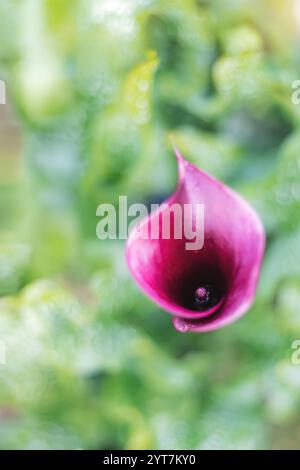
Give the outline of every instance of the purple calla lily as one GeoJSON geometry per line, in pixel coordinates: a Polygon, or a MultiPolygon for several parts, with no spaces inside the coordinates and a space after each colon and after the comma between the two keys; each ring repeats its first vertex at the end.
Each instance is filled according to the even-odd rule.
{"type": "MultiPolygon", "coordinates": [[[[179,331],[205,332],[217,329],[238,319],[248,310],[254,299],[263,255],[265,240],[263,227],[257,215],[247,202],[231,189],[185,160],[176,149],[179,172],[179,181],[177,189],[162,207],[136,225],[130,234],[126,247],[128,264],[134,278],[149,297],[164,309],[173,315],[173,325],[179,331]],[[161,230],[161,216],[174,204],[182,206],[202,204],[204,208],[204,243],[202,248],[194,250],[186,250],[187,237],[175,238],[173,229],[168,240],[163,238],[160,230],[157,240],[146,235],[151,232],[150,227],[155,221],[161,230]]],[[[175,214],[173,218],[174,226],[177,221],[175,214]]]]}

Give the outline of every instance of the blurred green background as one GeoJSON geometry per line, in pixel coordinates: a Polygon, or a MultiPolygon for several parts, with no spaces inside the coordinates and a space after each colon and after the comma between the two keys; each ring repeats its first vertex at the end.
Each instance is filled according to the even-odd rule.
{"type": "Polygon", "coordinates": [[[0,365],[0,447],[4,449],[240,449],[297,448],[300,444],[300,367],[291,362],[291,343],[300,337],[300,105],[291,104],[292,81],[300,78],[300,2],[286,0],[7,0],[0,0],[0,77],[7,85],[7,103],[0,106],[0,337],[6,347],[6,364],[0,365]],[[143,295],[130,278],[124,259],[124,241],[99,241],[96,236],[96,207],[103,202],[117,203],[120,194],[128,195],[130,202],[156,202],[172,192],[176,184],[176,166],[169,139],[170,133],[188,159],[234,187],[256,207],[266,227],[268,242],[258,295],[251,312],[235,324],[210,334],[177,334],[168,316],[143,295]]]}

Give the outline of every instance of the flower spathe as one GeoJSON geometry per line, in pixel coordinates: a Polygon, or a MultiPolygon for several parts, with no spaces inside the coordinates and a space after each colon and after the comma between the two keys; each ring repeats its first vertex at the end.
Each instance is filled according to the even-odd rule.
{"type": "Polygon", "coordinates": [[[136,225],[129,235],[126,251],[129,268],[137,283],[148,296],[165,310],[173,315],[173,325],[179,331],[205,332],[217,329],[238,319],[250,308],[255,296],[264,249],[265,239],[263,227],[257,214],[245,200],[227,186],[188,162],[176,148],[176,154],[178,162],[179,180],[177,189],[162,207],[136,225]],[[150,233],[150,227],[153,222],[160,224],[163,211],[175,204],[180,206],[202,204],[204,208],[204,242],[202,248],[195,250],[186,250],[186,238],[177,239],[172,232],[169,240],[160,236],[156,239],[141,235],[150,233]]]}

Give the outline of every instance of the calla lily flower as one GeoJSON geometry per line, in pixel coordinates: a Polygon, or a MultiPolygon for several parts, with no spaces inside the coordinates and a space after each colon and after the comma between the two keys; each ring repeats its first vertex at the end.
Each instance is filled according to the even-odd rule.
{"type": "Polygon", "coordinates": [[[217,329],[233,322],[246,313],[254,300],[264,251],[265,239],[263,227],[257,214],[242,197],[218,180],[191,164],[175,149],[178,162],[179,180],[177,189],[164,205],[145,218],[132,229],[127,242],[126,251],[129,268],[135,280],[145,293],[162,308],[173,315],[173,325],[179,331],[205,332],[217,329]],[[178,240],[173,229],[168,240],[162,236],[161,221],[165,211],[175,204],[182,206],[202,204],[204,209],[204,230],[203,247],[191,251],[186,249],[188,241],[184,235],[178,240]],[[149,236],[152,223],[159,223],[159,235],[155,240],[149,236]]]}

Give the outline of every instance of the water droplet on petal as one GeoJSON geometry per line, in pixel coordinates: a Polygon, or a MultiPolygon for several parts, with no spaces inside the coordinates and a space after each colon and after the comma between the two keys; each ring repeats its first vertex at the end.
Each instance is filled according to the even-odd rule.
{"type": "Polygon", "coordinates": [[[178,332],[184,332],[188,331],[188,324],[185,319],[179,318],[175,318],[173,321],[173,323],[178,332]]]}

